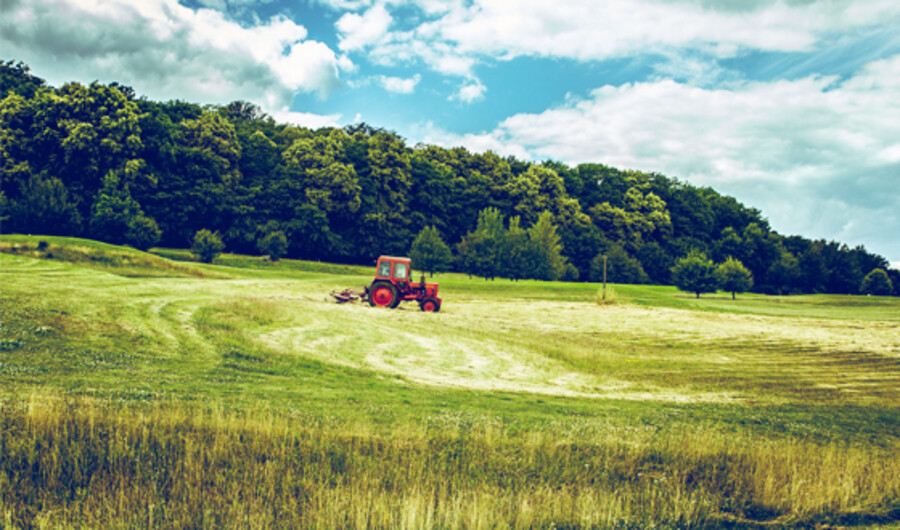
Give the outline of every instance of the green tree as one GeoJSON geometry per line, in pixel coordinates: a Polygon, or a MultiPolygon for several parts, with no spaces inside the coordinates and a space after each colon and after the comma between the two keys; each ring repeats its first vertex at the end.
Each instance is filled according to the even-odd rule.
{"type": "Polygon", "coordinates": [[[422,229],[413,242],[409,254],[413,264],[417,268],[421,270],[426,271],[432,276],[434,272],[440,272],[448,270],[453,258],[452,253],[449,247],[442,238],[438,229],[434,226],[429,226],[422,229]]]}
{"type": "Polygon", "coordinates": [[[752,273],[739,261],[730,256],[726,261],[717,266],[716,271],[721,288],[726,291],[731,292],[733,300],[735,299],[735,293],[741,293],[745,292],[751,288],[753,284],[752,273]]]}
{"type": "Polygon", "coordinates": [[[59,179],[65,186],[82,219],[89,218],[93,199],[102,185],[103,178],[109,171],[122,169],[127,161],[137,158],[142,147],[138,106],[118,89],[95,82],[88,86],[69,82],[58,89],[39,87],[28,100],[14,94],[7,95],[0,103],[0,170],[4,175],[4,187],[12,199],[18,201],[19,196],[12,194],[31,174],[59,179]],[[6,177],[16,178],[16,185],[10,186],[6,181],[6,177]]]}
{"type": "Polygon", "coordinates": [[[328,136],[317,135],[310,138],[303,138],[296,140],[282,154],[285,175],[298,179],[302,184],[306,201],[327,213],[349,214],[357,212],[361,203],[360,186],[356,173],[353,167],[340,161],[344,155],[344,149],[341,141],[346,136],[340,130],[328,136]]]}
{"type": "Polygon", "coordinates": [[[536,222],[528,229],[529,245],[532,269],[527,276],[538,279],[550,281],[556,281],[564,275],[567,262],[561,253],[560,237],[557,233],[557,229],[553,221],[553,215],[548,211],[544,211],[539,216],[536,222]]]}
{"type": "Polygon", "coordinates": [[[161,237],[161,232],[155,220],[143,215],[134,215],[128,222],[128,227],[125,236],[125,241],[130,245],[137,249],[145,251],[157,244],[161,237]]]}
{"type": "Polygon", "coordinates": [[[278,261],[286,253],[288,246],[288,241],[283,231],[279,230],[275,230],[267,233],[266,235],[259,239],[257,247],[260,252],[268,256],[269,261],[278,261]]]}
{"type": "Polygon", "coordinates": [[[504,227],[502,215],[498,209],[490,207],[484,209],[480,212],[476,229],[465,236],[458,247],[460,258],[460,264],[465,272],[493,280],[502,270],[501,255],[506,234],[504,227]]]}
{"type": "Polygon", "coordinates": [[[672,268],[672,278],[677,288],[683,291],[695,293],[698,299],[701,293],[715,292],[718,286],[718,280],[716,276],[716,268],[712,261],[703,253],[696,251],[691,251],[688,255],[678,260],[672,268]]]}
{"type": "Polygon", "coordinates": [[[864,277],[860,285],[860,292],[864,294],[890,296],[893,292],[893,285],[887,273],[883,269],[877,268],[871,271],[864,277]]]}
{"type": "Polygon", "coordinates": [[[100,240],[117,244],[127,243],[127,235],[133,220],[137,217],[144,217],[144,214],[136,200],[131,196],[127,183],[123,183],[118,171],[110,171],[104,178],[104,184],[92,206],[89,224],[91,236],[100,240]]]}
{"type": "Polygon", "coordinates": [[[664,201],[652,192],[644,194],[636,187],[630,187],[623,197],[623,207],[615,206],[608,202],[604,202],[596,205],[590,209],[590,214],[598,228],[602,230],[607,238],[618,242],[630,250],[635,251],[645,242],[654,237],[660,237],[668,234],[671,230],[671,220],[664,201]]]}
{"type": "Polygon", "coordinates": [[[775,293],[779,294],[795,291],[799,282],[800,271],[798,267],[798,260],[787,250],[781,248],[778,258],[772,263],[767,272],[766,277],[766,282],[775,293]]]}
{"type": "Polygon", "coordinates": [[[207,229],[201,229],[195,235],[193,239],[193,243],[191,248],[192,252],[197,259],[204,263],[210,263],[224,250],[225,246],[217,232],[212,232],[207,229]]]}
{"type": "Polygon", "coordinates": [[[527,276],[528,272],[531,268],[528,262],[529,258],[529,240],[527,231],[520,226],[520,216],[514,216],[509,221],[509,227],[505,238],[501,256],[501,264],[502,274],[512,280],[516,281],[527,276]]]}
{"type": "Polygon", "coordinates": [[[4,225],[4,231],[18,231],[26,233],[36,233],[50,235],[68,235],[80,233],[81,227],[81,218],[75,206],[69,199],[67,187],[57,178],[44,179],[33,174],[26,181],[21,184],[19,198],[15,200],[7,200],[9,204],[9,229],[4,225]]]}
{"type": "Polygon", "coordinates": [[[603,281],[603,256],[606,255],[607,281],[612,283],[631,284],[643,284],[649,282],[649,277],[645,272],[639,260],[630,256],[621,245],[613,244],[607,252],[598,254],[591,262],[591,279],[595,282],[603,281]]]}
{"type": "Polygon", "coordinates": [[[378,131],[369,136],[362,132],[358,132],[348,139],[343,131],[334,131],[345,141],[345,157],[352,165],[358,177],[359,188],[366,191],[360,195],[361,201],[359,212],[350,219],[353,228],[351,237],[355,240],[354,250],[365,256],[375,256],[385,253],[401,253],[407,250],[413,238],[409,230],[408,206],[410,199],[410,153],[402,138],[394,133],[378,131]]]}
{"type": "Polygon", "coordinates": [[[713,244],[713,256],[717,261],[724,262],[727,258],[732,257],[740,258],[744,250],[742,241],[739,234],[730,226],[725,228],[722,232],[720,239],[713,244]]]}

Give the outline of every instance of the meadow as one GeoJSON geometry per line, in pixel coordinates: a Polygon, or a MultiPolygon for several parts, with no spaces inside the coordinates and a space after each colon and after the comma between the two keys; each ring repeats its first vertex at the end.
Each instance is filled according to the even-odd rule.
{"type": "Polygon", "coordinates": [[[369,283],[372,267],[222,255],[212,266],[189,262],[185,251],[157,250],[151,253],[69,238],[0,235],[0,527],[424,528],[551,527],[627,528],[853,526],[897,527],[900,517],[900,300],[884,297],[717,295],[692,296],[669,287],[615,285],[615,303],[598,304],[598,284],[473,279],[457,274],[438,274],[444,305],[440,313],[423,313],[412,303],[395,310],[335,304],[328,292],[369,283]]]}

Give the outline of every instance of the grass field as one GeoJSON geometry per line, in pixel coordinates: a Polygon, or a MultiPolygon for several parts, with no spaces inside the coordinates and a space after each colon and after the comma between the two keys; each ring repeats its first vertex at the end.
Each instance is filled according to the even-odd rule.
{"type": "Polygon", "coordinates": [[[372,268],[223,255],[212,266],[187,262],[185,251],[140,252],[83,240],[2,235],[0,252],[0,527],[545,527],[898,526],[900,517],[900,300],[880,297],[708,295],[698,299],[669,287],[617,285],[615,304],[597,305],[597,284],[489,281],[452,274],[438,275],[444,306],[439,314],[423,313],[412,303],[393,310],[332,303],[329,291],[368,284],[372,268]]]}

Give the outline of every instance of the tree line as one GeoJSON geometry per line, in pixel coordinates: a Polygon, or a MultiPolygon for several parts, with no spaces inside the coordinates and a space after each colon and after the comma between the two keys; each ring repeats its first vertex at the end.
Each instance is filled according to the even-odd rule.
{"type": "Polygon", "coordinates": [[[380,254],[408,254],[419,238],[439,239],[446,247],[439,270],[451,269],[485,277],[598,280],[604,255],[610,282],[672,284],[675,263],[694,252],[724,264],[730,257],[741,262],[754,278],[752,290],[767,293],[858,293],[866,276],[875,269],[884,270],[894,285],[900,285],[900,274],[881,256],[836,242],[777,234],[758,210],[706,187],[697,187],[663,175],[587,163],[572,167],[556,161],[532,163],[491,153],[472,153],[465,149],[409,144],[396,133],[365,124],[314,130],[276,122],[253,104],[239,101],[221,106],[203,106],[182,101],[154,102],[117,83],[67,83],[56,89],[32,74],[27,64],[0,61],[0,231],[80,236],[146,249],[155,246],[187,247],[202,230],[220,239],[228,251],[265,254],[273,247],[279,256],[350,263],[370,263],[380,254]]]}

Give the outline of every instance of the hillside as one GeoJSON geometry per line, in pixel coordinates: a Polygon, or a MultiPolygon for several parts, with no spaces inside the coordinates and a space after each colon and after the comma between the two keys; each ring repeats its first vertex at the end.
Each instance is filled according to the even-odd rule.
{"type": "Polygon", "coordinates": [[[598,305],[596,283],[486,281],[455,274],[438,275],[445,306],[438,314],[420,312],[414,305],[396,310],[333,304],[327,294],[331,289],[361,286],[371,280],[368,268],[224,255],[212,265],[183,262],[83,240],[2,235],[0,245],[0,439],[0,510],[6,526],[51,525],[74,526],[408,526],[412,527],[573,526],[638,527],[654,524],[677,526],[859,524],[898,522],[900,425],[900,302],[890,297],[803,296],[711,295],[698,299],[669,287],[614,285],[614,304],[598,305]]]}
{"type": "Polygon", "coordinates": [[[432,226],[455,254],[452,269],[487,277],[504,276],[549,280],[599,280],[601,255],[609,255],[608,276],[617,283],[672,284],[671,266],[694,249],[720,263],[733,256],[753,274],[753,291],[772,294],[805,293],[859,294],[863,278],[876,268],[889,271],[894,287],[900,286],[900,272],[890,270],[884,257],[836,242],[781,235],[773,230],[758,210],[708,188],[699,188],[659,174],[613,168],[598,162],[571,167],[555,161],[532,163],[498,155],[426,145],[411,146],[395,133],[366,125],[313,130],[277,123],[251,104],[238,101],[218,108],[178,101],[158,102],[137,96],[130,88],[118,85],[68,83],[59,88],[49,87],[23,64],[0,63],[0,128],[8,132],[0,140],[3,157],[0,205],[3,232],[80,236],[145,249],[158,245],[183,249],[202,228],[220,233],[229,252],[265,254],[259,246],[272,233],[285,235],[287,257],[347,263],[368,263],[380,254],[407,254],[416,236],[432,226]],[[509,246],[520,251],[496,254],[509,246]]]}

